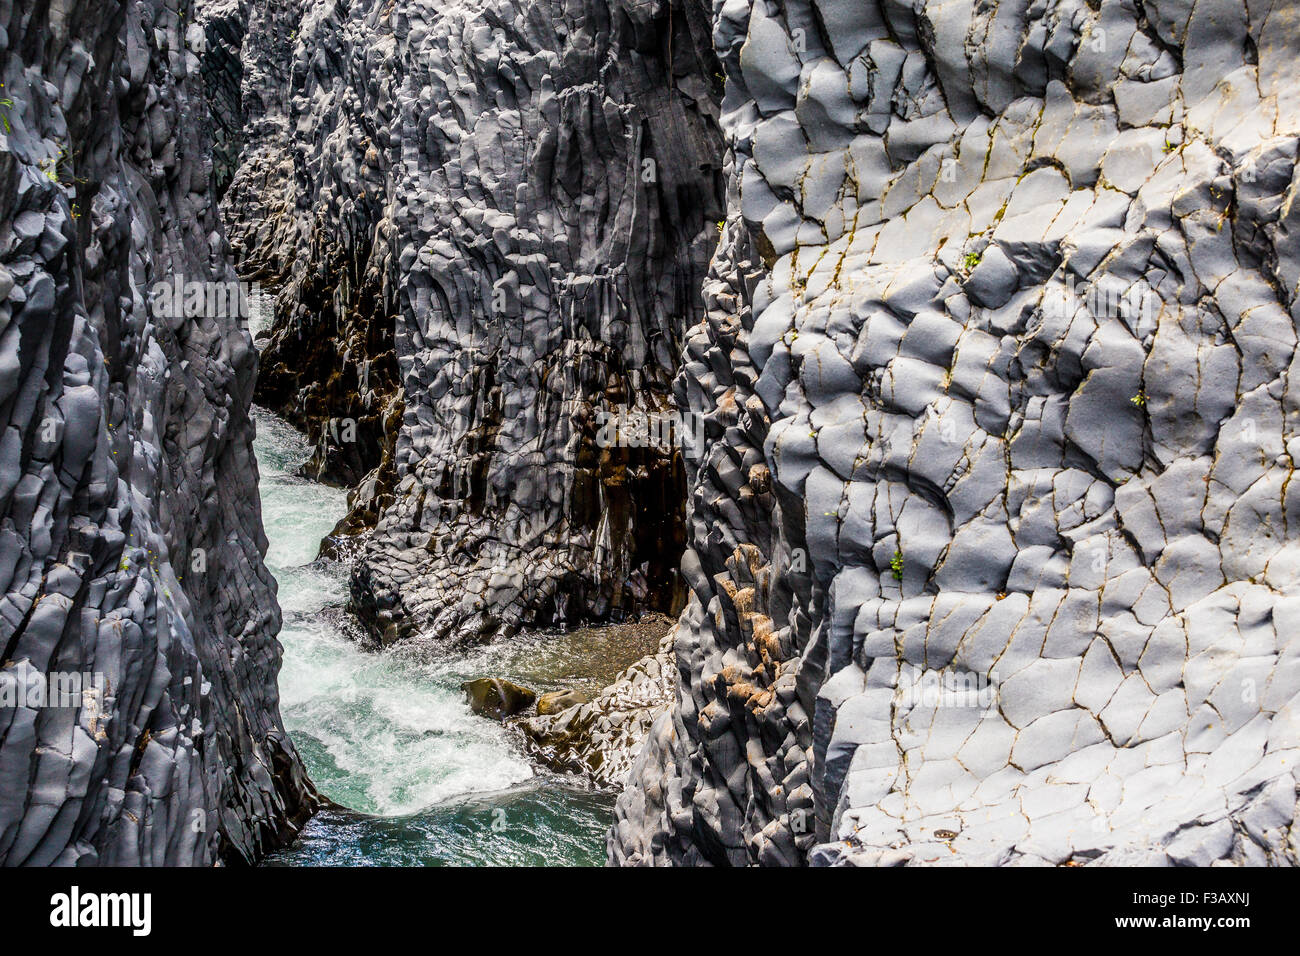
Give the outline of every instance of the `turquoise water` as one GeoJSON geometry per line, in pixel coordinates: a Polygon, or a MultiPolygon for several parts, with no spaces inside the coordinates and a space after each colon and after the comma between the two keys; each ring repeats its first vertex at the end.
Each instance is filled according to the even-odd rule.
{"type": "Polygon", "coordinates": [[[362,650],[347,634],[355,625],[342,607],[346,600],[346,569],[334,562],[315,560],[319,543],[346,510],[346,492],[292,475],[308,454],[305,439],[291,426],[264,410],[254,409],[263,518],[269,545],[266,562],[277,579],[284,623],[280,638],[285,650],[280,682],[282,717],[318,791],[348,810],[319,813],[294,846],[267,861],[273,865],[597,865],[604,860],[604,836],[611,819],[613,797],[577,789],[572,780],[540,771],[525,758],[509,728],[470,713],[458,685],[468,677],[486,676],[510,649],[499,645],[436,656],[362,650]]]}
{"type": "Polygon", "coordinates": [[[450,866],[473,865],[545,866],[563,865],[600,866],[605,860],[604,842],[613,800],[603,795],[570,792],[560,795],[540,782],[517,787],[504,793],[466,797],[411,815],[392,817],[366,817],[326,810],[315,817],[294,846],[268,859],[267,866],[450,866]]]}

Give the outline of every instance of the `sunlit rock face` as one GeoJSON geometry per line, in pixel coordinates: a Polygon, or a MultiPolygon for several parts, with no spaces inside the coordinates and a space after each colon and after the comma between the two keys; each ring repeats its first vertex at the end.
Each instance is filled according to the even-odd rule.
{"type": "Polygon", "coordinates": [[[706,288],[707,317],[689,333],[677,396],[710,418],[707,455],[688,472],[688,549],[682,566],[693,594],[677,638],[678,703],[652,730],[609,838],[614,862],[884,864],[1295,863],[1300,674],[1300,506],[1291,480],[1300,437],[1300,399],[1293,384],[1300,275],[1299,86],[1300,10],[1281,2],[731,2],[714,5],[714,37],[728,77],[721,119],[729,148],[729,218],[706,288]]]}
{"type": "Polygon", "coordinates": [[[707,9],[695,2],[383,2],[287,3],[246,8],[240,86],[245,132],[241,162],[222,203],[242,272],[277,289],[276,328],[265,354],[258,398],[309,429],[318,446],[308,467],[316,476],[359,485],[349,532],[370,528],[353,577],[353,606],[372,636],[388,644],[416,630],[437,637],[475,637],[530,624],[605,619],[672,605],[682,533],[682,455],[670,447],[602,447],[598,434],[607,413],[667,413],[682,333],[703,316],[700,291],[724,211],[717,109],[723,78],[712,49],[707,9]]]}
{"type": "Polygon", "coordinates": [[[538,713],[518,723],[530,756],[556,771],[578,774],[595,788],[620,791],[652,725],[674,699],[677,675],[674,653],[675,631],[671,630],[663,638],[656,653],[640,659],[618,674],[594,699],[544,713],[539,700],[538,713]]]}
{"type": "Polygon", "coordinates": [[[190,10],[147,1],[125,4],[89,1],[4,5],[0,23],[0,424],[0,865],[251,863],[293,835],[316,801],[278,713],[279,613],[267,570],[248,415],[257,364],[215,207],[203,99],[190,10]]]}

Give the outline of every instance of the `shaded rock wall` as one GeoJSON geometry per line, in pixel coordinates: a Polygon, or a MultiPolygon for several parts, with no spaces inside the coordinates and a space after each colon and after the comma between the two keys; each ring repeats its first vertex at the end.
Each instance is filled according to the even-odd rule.
{"type": "Polygon", "coordinates": [[[265,6],[243,6],[247,39],[239,53],[240,73],[225,72],[227,86],[239,81],[244,145],[232,185],[222,204],[240,275],[257,280],[277,294],[272,338],[263,350],[256,398],[306,431],[315,442],[304,472],[313,479],[359,488],[344,528],[353,531],[374,525],[379,510],[388,502],[394,478],[394,451],[403,408],[394,343],[397,315],[393,227],[385,212],[385,180],[375,143],[383,124],[391,120],[370,100],[363,104],[358,91],[377,91],[381,84],[368,42],[376,37],[381,5],[356,8],[349,15],[331,5],[320,10],[296,0],[280,0],[265,6]]]}
{"type": "Polygon", "coordinates": [[[0,3],[0,362],[0,695],[0,862],[7,864],[196,864],[251,861],[296,833],[316,799],[278,716],[279,613],[266,569],[248,414],[257,363],[251,340],[229,308],[235,278],[216,213],[198,58],[186,47],[195,40],[187,4],[0,3]],[[155,284],[179,280],[201,291],[197,313],[186,316],[154,296],[155,284]]]}
{"type": "Polygon", "coordinates": [[[678,703],[655,727],[619,803],[609,851],[619,863],[1296,863],[1300,570],[1293,474],[1300,406],[1293,384],[1300,283],[1300,91],[1292,69],[1300,48],[1300,9],[1258,0],[942,3],[741,0],[714,6],[714,37],[728,77],[722,119],[730,151],[728,223],[706,291],[707,318],[690,332],[677,392],[714,421],[703,463],[691,472],[685,574],[693,592],[677,638],[678,703]]]}
{"type": "Polygon", "coordinates": [[[721,86],[704,9],[691,2],[390,4],[366,0],[344,9],[332,4],[282,4],[247,10],[242,103],[250,122],[241,165],[223,202],[242,273],[278,284],[276,329],[266,352],[258,397],[319,437],[313,473],[361,486],[347,531],[373,526],[353,578],[354,607],[373,635],[388,643],[418,627],[435,636],[474,636],[534,623],[616,617],[643,607],[670,608],[681,541],[681,457],[670,449],[597,447],[600,413],[623,406],[649,413],[668,410],[681,332],[701,317],[699,290],[723,211],[715,101],[721,86]]]}
{"type": "Polygon", "coordinates": [[[194,6],[193,16],[199,31],[189,45],[199,59],[204,95],[211,119],[211,151],[214,185],[219,198],[228,189],[238,165],[245,138],[245,128],[248,121],[243,105],[243,65],[241,56],[248,15],[246,5],[238,0],[207,0],[194,6]]]}

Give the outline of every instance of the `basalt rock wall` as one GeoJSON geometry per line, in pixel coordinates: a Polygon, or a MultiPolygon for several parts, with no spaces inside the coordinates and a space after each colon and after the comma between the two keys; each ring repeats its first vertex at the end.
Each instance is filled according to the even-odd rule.
{"type": "Polygon", "coordinates": [[[275,3],[246,10],[240,100],[247,120],[242,160],[222,203],[243,276],[262,278],[277,289],[275,328],[265,353],[259,398],[308,430],[317,443],[310,471],[358,487],[344,531],[367,531],[352,580],[353,607],[374,637],[388,643],[417,630],[433,637],[476,637],[531,624],[600,619],[673,606],[682,543],[683,467],[673,447],[597,441],[606,414],[668,413],[682,332],[702,317],[700,289],[723,215],[720,136],[716,123],[722,76],[713,55],[707,9],[692,1],[386,3],[364,0],[354,4],[275,3]]]}
{"type": "Polygon", "coordinates": [[[201,44],[187,4],[54,1],[0,5],[0,423],[0,801],[0,862],[11,865],[248,863],[292,837],[316,801],[278,714],[279,612],[266,568],[248,411],[257,367],[252,343],[231,303],[237,289],[218,215],[199,60],[190,47],[201,44]],[[191,310],[156,293],[159,288],[197,290],[191,310]]]}
{"type": "Polygon", "coordinates": [[[727,76],[728,218],[705,291],[707,317],[688,334],[676,395],[708,418],[706,454],[688,469],[688,545],[682,568],[692,593],[677,636],[678,701],[653,728],[619,804],[609,846],[614,863],[1008,864],[1297,863],[1297,759],[1300,749],[1300,506],[1292,479],[1300,444],[1300,396],[1293,380],[1300,313],[1299,7],[1269,0],[1023,0],[1019,2],[729,0],[714,5],[714,39],[727,76]]]}

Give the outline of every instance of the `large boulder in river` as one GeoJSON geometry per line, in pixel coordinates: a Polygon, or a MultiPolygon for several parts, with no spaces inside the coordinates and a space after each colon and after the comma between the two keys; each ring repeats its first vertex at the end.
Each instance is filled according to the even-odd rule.
{"type": "Polygon", "coordinates": [[[535,692],[505,679],[495,678],[481,678],[461,683],[461,687],[466,693],[472,712],[499,720],[519,713],[531,706],[537,698],[535,692]]]}

